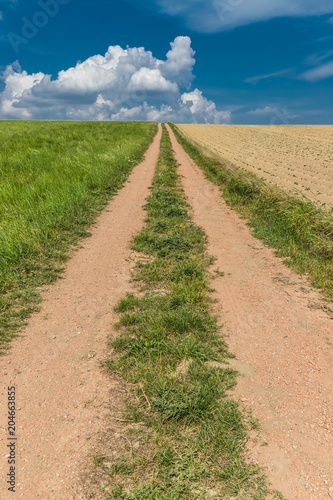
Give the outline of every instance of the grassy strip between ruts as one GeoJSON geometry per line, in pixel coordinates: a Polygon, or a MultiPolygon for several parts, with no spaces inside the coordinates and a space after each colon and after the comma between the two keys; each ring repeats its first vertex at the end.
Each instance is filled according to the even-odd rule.
{"type": "Polygon", "coordinates": [[[102,456],[94,462],[105,472],[104,492],[107,498],[141,500],[214,499],[259,499],[280,497],[276,492],[270,496],[263,472],[246,457],[246,445],[249,430],[256,425],[249,415],[245,416],[226,392],[235,385],[236,373],[228,367],[227,361],[230,356],[220,335],[216,317],[211,314],[210,284],[211,278],[208,270],[213,260],[206,254],[206,238],[204,232],[191,221],[190,210],[180,183],[168,133],[163,125],[161,150],[151,194],[146,205],[148,216],[145,228],[133,239],[133,249],[147,257],[138,260],[134,278],[137,282],[140,293],[126,296],[115,309],[121,314],[119,325],[122,334],[113,342],[114,355],[104,364],[108,369],[132,385],[136,397],[128,401],[124,420],[131,423],[126,430],[126,443],[139,442],[141,446],[128,447],[121,459],[105,459],[107,463],[104,467],[102,456]]]}
{"type": "Polygon", "coordinates": [[[4,351],[8,346],[8,342],[32,312],[38,308],[40,287],[51,282],[59,276],[63,263],[68,259],[70,246],[89,234],[87,230],[109,198],[120,188],[132,169],[141,159],[156,132],[157,124],[151,123],[40,122],[0,122],[0,350],[4,351]]]}
{"type": "Polygon", "coordinates": [[[329,299],[333,299],[333,213],[320,210],[310,202],[301,201],[279,189],[269,185],[250,172],[243,173],[240,169],[226,167],[222,161],[204,154],[199,146],[195,145],[182,134],[175,125],[170,124],[179,142],[190,156],[204,172],[207,178],[222,188],[224,198],[228,204],[242,215],[249,219],[249,225],[254,228],[254,235],[276,249],[278,256],[287,258],[285,262],[299,273],[309,275],[314,286],[323,290],[329,299]]]}

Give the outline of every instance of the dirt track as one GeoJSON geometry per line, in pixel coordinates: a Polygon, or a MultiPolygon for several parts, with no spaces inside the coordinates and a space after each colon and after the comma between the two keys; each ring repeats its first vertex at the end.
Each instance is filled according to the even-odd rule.
{"type": "Polygon", "coordinates": [[[106,357],[108,339],[111,335],[116,318],[112,308],[129,289],[131,262],[129,244],[132,235],[142,227],[144,219],[143,205],[148,194],[159,152],[160,129],[142,164],[136,167],[125,185],[111,201],[92,230],[92,237],[84,241],[82,247],[69,262],[62,279],[44,293],[41,311],[33,316],[21,337],[14,341],[9,355],[0,359],[0,369],[3,381],[1,389],[1,428],[0,499],[19,498],[26,500],[44,499],[67,500],[73,498],[84,498],[81,488],[79,475],[80,469],[100,436],[104,431],[104,419],[110,411],[110,403],[114,414],[120,398],[118,384],[102,372],[100,364],[106,357]],[[16,493],[9,492],[5,482],[8,466],[5,456],[7,440],[7,414],[6,410],[7,386],[16,386],[17,403],[18,469],[16,493]]]}
{"type": "MultiPolygon", "coordinates": [[[[0,483],[0,498],[45,499],[65,500],[85,498],[80,482],[80,471],[105,428],[108,414],[116,415],[123,399],[122,388],[117,381],[104,375],[99,364],[107,356],[107,341],[114,333],[113,326],[116,320],[112,306],[130,290],[130,258],[129,242],[132,235],[142,227],[144,216],[143,206],[151,183],[157,158],[160,135],[160,130],[143,163],[134,169],[127,183],[102,214],[92,232],[92,237],[87,239],[69,262],[63,278],[44,292],[41,312],[32,317],[22,336],[13,342],[9,355],[0,359],[0,370],[5,381],[1,389],[1,478],[7,473],[6,452],[6,389],[9,384],[17,387],[18,463],[18,484],[16,496],[7,492],[5,482],[0,483]]],[[[263,431],[260,443],[253,451],[255,459],[265,466],[275,486],[282,490],[290,500],[314,500],[329,499],[329,491],[333,496],[331,411],[332,407],[332,367],[333,323],[322,310],[308,307],[323,304],[319,294],[310,289],[306,282],[286,268],[274,254],[253,237],[244,222],[226,206],[218,189],[205,179],[202,173],[189,159],[171,134],[187,195],[194,211],[195,222],[204,228],[209,238],[209,252],[218,258],[216,264],[226,275],[214,281],[222,319],[230,348],[237,356],[234,366],[246,375],[240,379],[236,392],[244,404],[251,407],[261,423],[263,431]]],[[[109,447],[117,446],[111,439],[109,447]]]]}
{"type": "Polygon", "coordinates": [[[178,143],[171,131],[172,142],[180,168],[186,194],[193,209],[195,223],[203,227],[209,239],[209,253],[217,258],[215,265],[225,273],[224,277],[215,280],[213,284],[221,308],[220,313],[230,350],[237,356],[233,364],[245,377],[240,378],[236,393],[244,405],[252,408],[255,416],[259,418],[262,429],[262,437],[253,452],[254,459],[267,468],[268,475],[274,485],[291,500],[317,500],[333,497],[333,432],[332,419],[333,397],[333,322],[320,307],[324,304],[319,293],[311,289],[305,280],[284,266],[281,260],[274,256],[273,252],[252,236],[244,221],[226,205],[218,188],[206,180],[202,172],[191,160],[178,143]]]}

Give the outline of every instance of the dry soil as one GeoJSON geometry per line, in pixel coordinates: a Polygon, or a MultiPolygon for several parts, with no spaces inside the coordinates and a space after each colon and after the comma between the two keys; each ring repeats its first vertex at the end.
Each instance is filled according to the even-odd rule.
{"type": "Polygon", "coordinates": [[[209,242],[209,253],[217,258],[214,265],[226,274],[214,281],[215,295],[220,305],[219,313],[231,352],[237,356],[232,365],[242,373],[235,394],[242,404],[252,409],[255,417],[259,419],[262,430],[260,440],[252,451],[254,459],[265,467],[272,484],[292,500],[315,500],[328,499],[333,496],[333,432],[332,419],[333,397],[333,336],[332,305],[326,304],[318,292],[312,289],[305,278],[299,276],[286,267],[273,251],[254,238],[243,220],[226,205],[218,188],[208,181],[178,143],[170,130],[186,193],[194,212],[194,222],[205,229],[209,242]]]}
{"type": "Polygon", "coordinates": [[[333,126],[290,126],[286,125],[256,126],[197,125],[180,125],[180,130],[187,136],[219,157],[228,161],[234,165],[254,173],[265,180],[305,199],[309,199],[319,206],[329,209],[333,207],[333,126]]]}

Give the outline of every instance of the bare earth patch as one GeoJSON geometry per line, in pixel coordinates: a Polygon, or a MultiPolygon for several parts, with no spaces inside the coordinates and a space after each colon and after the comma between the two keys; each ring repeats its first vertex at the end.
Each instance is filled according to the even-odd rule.
{"type": "Polygon", "coordinates": [[[179,129],[188,137],[219,157],[228,161],[236,166],[254,173],[259,177],[292,193],[308,199],[320,206],[324,203],[327,208],[333,208],[333,126],[241,126],[211,125],[178,125],[179,129]]]}
{"type": "Polygon", "coordinates": [[[200,170],[184,151],[168,127],[179,166],[186,194],[194,212],[194,222],[204,228],[209,240],[209,253],[218,258],[214,265],[224,272],[224,276],[215,279],[213,283],[220,306],[219,312],[230,349],[237,357],[231,364],[241,372],[235,394],[244,406],[252,408],[254,416],[258,418],[262,429],[261,436],[252,451],[253,458],[266,468],[269,479],[288,498],[294,500],[317,500],[328,499],[333,496],[333,432],[332,419],[333,397],[333,340],[332,305],[325,303],[319,293],[311,288],[306,279],[299,276],[286,267],[273,251],[254,238],[243,220],[226,205],[218,188],[208,181],[200,170]]]}
{"type": "MultiPolygon", "coordinates": [[[[3,381],[1,389],[1,468],[0,499],[19,498],[26,500],[44,499],[65,500],[85,498],[85,487],[82,483],[80,474],[105,432],[111,410],[114,418],[118,416],[126,390],[121,382],[103,373],[100,363],[108,356],[107,340],[115,334],[114,325],[117,319],[112,307],[130,290],[131,253],[129,246],[132,234],[141,229],[144,219],[143,205],[148,194],[158,156],[161,131],[159,126],[159,131],[143,162],[135,168],[126,184],[111,201],[92,229],[92,237],[84,241],[81,248],[69,262],[63,278],[44,292],[41,310],[30,319],[28,326],[14,342],[8,355],[0,359],[0,371],[3,381]],[[9,467],[7,463],[7,386],[16,386],[17,410],[17,451],[18,457],[16,495],[8,491],[5,477],[9,467]]],[[[115,449],[120,446],[114,422],[113,444],[115,449]]]]}

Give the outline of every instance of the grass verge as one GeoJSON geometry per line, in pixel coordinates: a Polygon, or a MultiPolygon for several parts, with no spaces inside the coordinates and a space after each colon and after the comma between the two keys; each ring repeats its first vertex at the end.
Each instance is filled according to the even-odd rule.
{"type": "Polygon", "coordinates": [[[228,390],[234,386],[236,373],[228,367],[227,361],[230,357],[225,344],[219,333],[217,318],[211,314],[211,307],[209,266],[213,263],[206,251],[206,238],[202,229],[194,225],[177,173],[177,164],[174,158],[168,133],[163,126],[161,150],[151,192],[146,205],[148,216],[145,227],[133,240],[133,249],[147,257],[139,261],[134,274],[140,293],[124,297],[115,309],[121,314],[118,326],[122,333],[113,343],[114,354],[104,365],[112,372],[132,384],[135,397],[128,399],[124,421],[129,422],[126,432],[125,450],[121,458],[97,457],[94,462],[104,473],[104,491],[106,498],[139,500],[214,499],[251,499],[278,498],[278,494],[270,494],[262,471],[246,457],[246,446],[249,431],[256,425],[249,415],[244,417],[236,402],[228,396],[228,390]]]}
{"type": "Polygon", "coordinates": [[[299,273],[308,275],[314,286],[321,289],[329,299],[333,299],[333,212],[323,211],[317,208],[310,202],[305,202],[289,195],[280,189],[270,186],[250,172],[245,173],[236,168],[232,169],[225,166],[222,161],[204,154],[200,147],[196,146],[181,133],[175,125],[170,123],[178,141],[189,155],[204,172],[208,179],[221,187],[226,202],[243,216],[249,219],[249,225],[253,228],[255,236],[277,250],[277,255],[286,259],[285,263],[299,273]]]}
{"type": "Polygon", "coordinates": [[[99,212],[112,195],[120,188],[132,169],[141,159],[156,132],[157,125],[153,123],[1,122],[0,127],[0,323],[0,351],[4,352],[8,346],[8,342],[32,312],[38,308],[39,288],[57,279],[69,254],[70,246],[89,234],[87,230],[99,212]]]}

